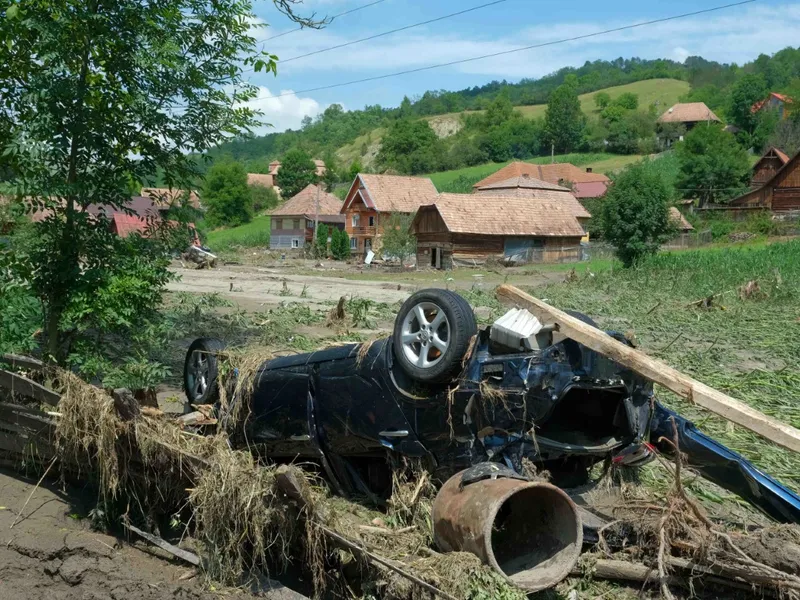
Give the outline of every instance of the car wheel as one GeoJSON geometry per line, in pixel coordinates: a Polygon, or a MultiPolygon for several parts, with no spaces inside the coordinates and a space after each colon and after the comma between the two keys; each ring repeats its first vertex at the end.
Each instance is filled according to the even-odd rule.
{"type": "Polygon", "coordinates": [[[225,349],[225,343],[215,338],[198,338],[190,346],[187,352],[184,367],[184,390],[190,404],[213,404],[219,399],[219,390],[217,385],[218,365],[217,353],[225,349]]]}
{"type": "Polygon", "coordinates": [[[461,362],[477,329],[474,313],[466,301],[455,293],[447,290],[429,289],[414,294],[403,304],[396,318],[393,336],[394,353],[402,369],[415,380],[428,383],[439,383],[449,380],[461,367],[461,362]]]}

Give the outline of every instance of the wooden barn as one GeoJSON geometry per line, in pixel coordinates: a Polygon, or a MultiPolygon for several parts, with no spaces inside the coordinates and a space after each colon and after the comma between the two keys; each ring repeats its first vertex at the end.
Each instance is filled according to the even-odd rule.
{"type": "Polygon", "coordinates": [[[747,193],[742,196],[731,201],[729,205],[731,209],[744,208],[758,208],[767,209],[775,213],[782,213],[796,211],[800,211],[800,152],[778,170],[762,186],[747,193]]]}
{"type": "Polygon", "coordinates": [[[454,267],[482,264],[491,259],[510,264],[533,262],[560,262],[581,260],[581,241],[584,231],[570,210],[557,201],[513,196],[490,196],[454,194],[440,194],[434,204],[420,207],[412,224],[412,231],[417,239],[417,266],[447,269],[454,267]]]}
{"type": "Polygon", "coordinates": [[[763,187],[790,159],[785,153],[774,147],[770,147],[762,156],[753,168],[753,173],[751,181],[751,188],[754,190],[763,187]]]}
{"type": "Polygon", "coordinates": [[[484,196],[510,196],[546,200],[552,201],[562,205],[573,214],[581,225],[585,227],[591,217],[591,215],[577,199],[571,190],[562,186],[537,179],[526,174],[476,188],[474,194],[484,196]]]}

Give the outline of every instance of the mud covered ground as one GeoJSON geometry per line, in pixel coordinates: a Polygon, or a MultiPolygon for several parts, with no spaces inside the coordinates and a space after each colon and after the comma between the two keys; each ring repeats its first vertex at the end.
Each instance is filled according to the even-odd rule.
{"type": "Polygon", "coordinates": [[[120,539],[92,530],[88,516],[92,503],[82,501],[80,492],[72,489],[65,491],[57,485],[47,483],[37,488],[28,504],[23,508],[37,482],[11,471],[0,469],[0,600],[215,600],[219,598],[289,600],[304,598],[283,586],[264,584],[263,590],[217,590],[206,586],[193,569],[135,540],[120,539]]]}

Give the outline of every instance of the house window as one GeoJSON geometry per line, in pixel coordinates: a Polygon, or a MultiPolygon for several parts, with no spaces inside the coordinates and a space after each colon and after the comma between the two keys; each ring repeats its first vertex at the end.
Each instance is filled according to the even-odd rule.
{"type": "Polygon", "coordinates": [[[375,225],[375,217],[373,216],[369,216],[369,225],[370,227],[374,227],[375,225]]]}
{"type": "Polygon", "coordinates": [[[273,230],[277,229],[277,219],[273,219],[275,218],[271,219],[271,229],[273,229],[273,230]]]}
{"type": "Polygon", "coordinates": [[[359,226],[360,219],[360,215],[357,213],[352,215],[352,227],[355,228],[359,226]]]}
{"type": "Polygon", "coordinates": [[[364,245],[365,251],[370,251],[372,248],[372,240],[368,238],[367,237],[364,241],[364,245]]]}
{"type": "Polygon", "coordinates": [[[356,238],[351,238],[350,241],[350,246],[351,250],[357,250],[358,248],[358,239],[356,238]]]}
{"type": "Polygon", "coordinates": [[[314,228],[314,222],[310,220],[306,220],[306,227],[307,229],[311,229],[314,228]]]}
{"type": "Polygon", "coordinates": [[[275,219],[274,221],[275,225],[275,229],[282,229],[282,219],[275,219]]]}
{"type": "Polygon", "coordinates": [[[297,230],[301,228],[300,223],[300,219],[295,219],[293,222],[293,229],[297,230]]]}
{"type": "Polygon", "coordinates": [[[293,238],[291,243],[293,249],[296,249],[300,247],[300,240],[296,238],[293,238]]]}

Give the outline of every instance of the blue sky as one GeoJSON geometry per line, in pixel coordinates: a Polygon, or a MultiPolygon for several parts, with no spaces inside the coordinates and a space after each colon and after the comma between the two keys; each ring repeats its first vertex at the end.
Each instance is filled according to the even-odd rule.
{"type": "MultiPolygon", "coordinates": [[[[769,54],[789,45],[800,45],[800,3],[764,0],[716,12],[569,43],[364,84],[273,98],[271,96],[525,46],[722,5],[735,0],[673,0],[669,2],[563,0],[559,2],[532,0],[506,0],[500,4],[415,29],[279,65],[278,75],[252,74],[251,81],[260,87],[260,98],[253,102],[273,128],[261,128],[260,133],[297,127],[304,115],[315,115],[334,102],[350,110],[369,104],[397,106],[405,94],[412,97],[431,89],[455,90],[503,79],[515,81],[525,77],[537,78],[565,66],[578,66],[589,60],[629,57],[683,59],[691,54],[722,62],[747,62],[762,53],[769,54]]],[[[337,19],[323,30],[303,30],[259,45],[284,59],[476,6],[491,0],[385,0],[379,4],[337,19]]],[[[257,30],[255,37],[260,40],[296,27],[277,11],[269,0],[257,0],[255,7],[258,18],[269,27],[257,30]]],[[[333,15],[370,2],[366,0],[305,0],[296,7],[301,14],[333,15]]]]}

